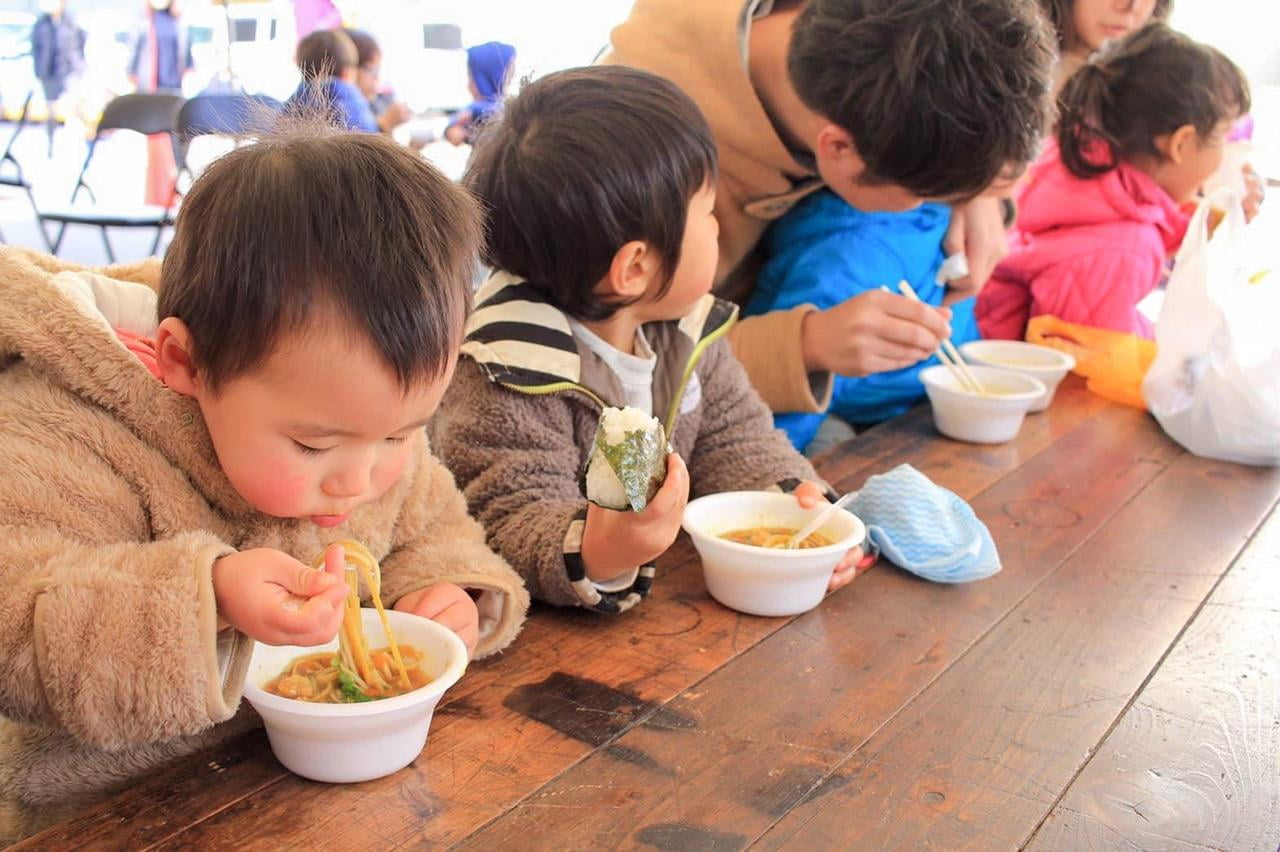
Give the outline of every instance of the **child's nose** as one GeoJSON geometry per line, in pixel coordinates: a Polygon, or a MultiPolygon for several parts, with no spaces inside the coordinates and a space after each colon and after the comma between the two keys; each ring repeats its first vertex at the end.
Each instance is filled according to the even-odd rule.
{"type": "Polygon", "coordinates": [[[360,496],[367,490],[370,482],[370,472],[367,467],[361,467],[344,470],[330,475],[322,481],[322,490],[328,497],[351,498],[360,496]]]}

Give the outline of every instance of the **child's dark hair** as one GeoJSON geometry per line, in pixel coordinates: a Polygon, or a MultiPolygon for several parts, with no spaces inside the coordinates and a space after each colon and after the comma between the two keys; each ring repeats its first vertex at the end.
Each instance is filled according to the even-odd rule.
{"type": "Polygon", "coordinates": [[[308,81],[339,76],[344,70],[357,67],[359,60],[356,45],[348,34],[342,30],[319,30],[309,34],[299,42],[295,55],[295,61],[303,78],[308,81]]]}
{"type": "Polygon", "coordinates": [[[1235,119],[1251,108],[1248,83],[1238,68],[1220,51],[1197,42],[1161,23],[1151,23],[1122,40],[1109,44],[1068,80],[1059,97],[1058,140],[1062,161],[1071,173],[1083,179],[1095,177],[1138,155],[1161,156],[1153,140],[1186,125],[1193,125],[1201,138],[1208,138],[1222,121],[1235,119]]]}
{"type": "Polygon", "coordinates": [[[345,34],[350,38],[356,50],[357,58],[356,64],[360,68],[369,68],[375,60],[381,57],[381,49],[376,40],[371,34],[363,30],[349,28],[344,30],[345,34]]]}
{"type": "Polygon", "coordinates": [[[1010,168],[1019,169],[1034,157],[1048,124],[1051,105],[1050,75],[1055,56],[1052,36],[1036,4],[1017,0],[808,0],[796,21],[788,53],[788,73],[798,95],[808,107],[849,132],[868,172],[864,183],[898,185],[923,198],[959,200],[978,195],[1010,168]]]}
{"type": "Polygon", "coordinates": [[[583,320],[606,319],[622,304],[604,301],[592,292],[608,272],[617,250],[634,239],[650,243],[661,259],[665,292],[679,261],[690,199],[706,184],[715,180],[716,150],[709,126],[694,102],[670,82],[651,73],[619,66],[593,66],[554,73],[527,85],[519,95],[505,105],[501,118],[483,133],[463,181],[484,204],[487,216],[486,263],[529,280],[567,314],[583,320]]]}
{"type": "MultiPolygon", "coordinates": [[[[1057,36],[1059,51],[1067,51],[1075,49],[1078,39],[1074,22],[1074,10],[1075,0],[1039,0],[1040,5],[1057,36]]],[[[1173,0],[1156,0],[1150,21],[1166,21],[1173,8],[1173,0]]],[[[1131,6],[1139,0],[1130,0],[1131,6]]]]}
{"type": "Polygon", "coordinates": [[[199,177],[184,200],[162,268],[158,315],[179,317],[190,330],[196,369],[212,390],[261,366],[285,336],[301,331],[316,314],[335,316],[368,342],[405,389],[443,377],[456,352],[469,306],[481,233],[479,211],[468,195],[416,154],[381,135],[339,132],[312,118],[279,128],[252,145],[241,147],[214,161],[199,177]]]}

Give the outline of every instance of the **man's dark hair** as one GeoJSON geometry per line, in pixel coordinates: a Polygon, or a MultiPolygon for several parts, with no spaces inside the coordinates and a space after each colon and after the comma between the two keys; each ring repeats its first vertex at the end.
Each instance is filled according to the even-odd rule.
{"type": "Polygon", "coordinates": [[[1069,79],[1059,96],[1059,122],[1057,130],[1061,159],[1070,172],[1084,180],[1101,174],[1138,155],[1161,156],[1153,140],[1191,124],[1202,139],[1208,139],[1221,122],[1234,120],[1250,110],[1251,101],[1248,83],[1240,69],[1217,49],[1199,43],[1161,23],[1151,23],[1122,40],[1109,43],[1069,79]]]}
{"type": "Polygon", "coordinates": [[[486,263],[526,279],[567,314],[587,321],[607,318],[622,304],[602,300],[593,290],[608,272],[616,252],[629,241],[649,242],[661,259],[665,291],[679,262],[690,200],[705,185],[715,181],[716,150],[709,126],[694,102],[670,82],[651,73],[619,66],[595,66],[554,73],[527,85],[517,97],[506,103],[501,118],[483,132],[463,182],[483,203],[487,216],[486,263]]]}
{"type": "Polygon", "coordinates": [[[298,43],[295,55],[295,61],[303,78],[308,81],[340,76],[345,69],[357,67],[359,59],[356,46],[349,35],[344,30],[321,30],[310,33],[298,43]]]}
{"type": "Polygon", "coordinates": [[[456,352],[469,306],[481,233],[478,209],[468,195],[416,154],[381,135],[339,132],[314,119],[282,125],[254,144],[239,148],[214,161],[199,177],[184,200],[162,268],[158,315],[179,317],[190,329],[195,367],[211,390],[260,367],[287,335],[301,332],[316,315],[335,316],[369,343],[405,389],[443,377],[456,352]]]}
{"type": "Polygon", "coordinates": [[[1049,124],[1051,70],[1055,59],[1054,40],[1036,3],[1017,0],[808,0],[796,21],[788,53],[788,68],[793,87],[806,106],[850,133],[867,170],[866,183],[895,184],[920,197],[958,201],[979,194],[1010,167],[1021,167],[1034,158],[1049,124]]]}
{"type": "MultiPolygon", "coordinates": [[[[1078,36],[1075,30],[1074,15],[1075,0],[1040,0],[1038,1],[1057,37],[1059,49],[1065,52],[1077,48],[1078,36]]],[[[1156,0],[1150,21],[1166,21],[1173,8],[1173,0],[1156,0]]],[[[1130,0],[1131,6],[1139,0],[1130,0]]]]}

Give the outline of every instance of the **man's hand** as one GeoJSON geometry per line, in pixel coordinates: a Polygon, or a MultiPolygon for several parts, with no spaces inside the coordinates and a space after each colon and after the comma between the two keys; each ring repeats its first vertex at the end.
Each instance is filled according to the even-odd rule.
{"type": "Polygon", "coordinates": [[[918,302],[897,294],[877,290],[862,293],[833,308],[808,314],[802,327],[804,357],[808,370],[823,370],[846,376],[857,377],[909,367],[932,355],[943,339],[950,336],[950,311],[918,302]]]}

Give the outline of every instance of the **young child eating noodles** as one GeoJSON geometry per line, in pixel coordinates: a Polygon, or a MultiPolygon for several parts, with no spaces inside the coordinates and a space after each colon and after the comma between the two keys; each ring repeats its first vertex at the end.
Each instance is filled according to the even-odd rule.
{"type": "Polygon", "coordinates": [[[330,547],[324,572],[304,564],[337,539],[362,541],[382,565],[382,598],[395,608],[437,621],[458,633],[477,656],[495,653],[513,640],[529,601],[520,580],[487,546],[446,469],[430,454],[422,427],[433,415],[455,368],[480,232],[473,202],[420,158],[381,135],[350,134],[306,124],[233,151],[207,168],[185,199],[162,269],[151,263],[96,272],[12,248],[0,251],[0,561],[0,838],[10,842],[171,760],[254,725],[256,716],[237,713],[253,643],[314,646],[334,638],[346,594],[340,551],[330,547]]]}

